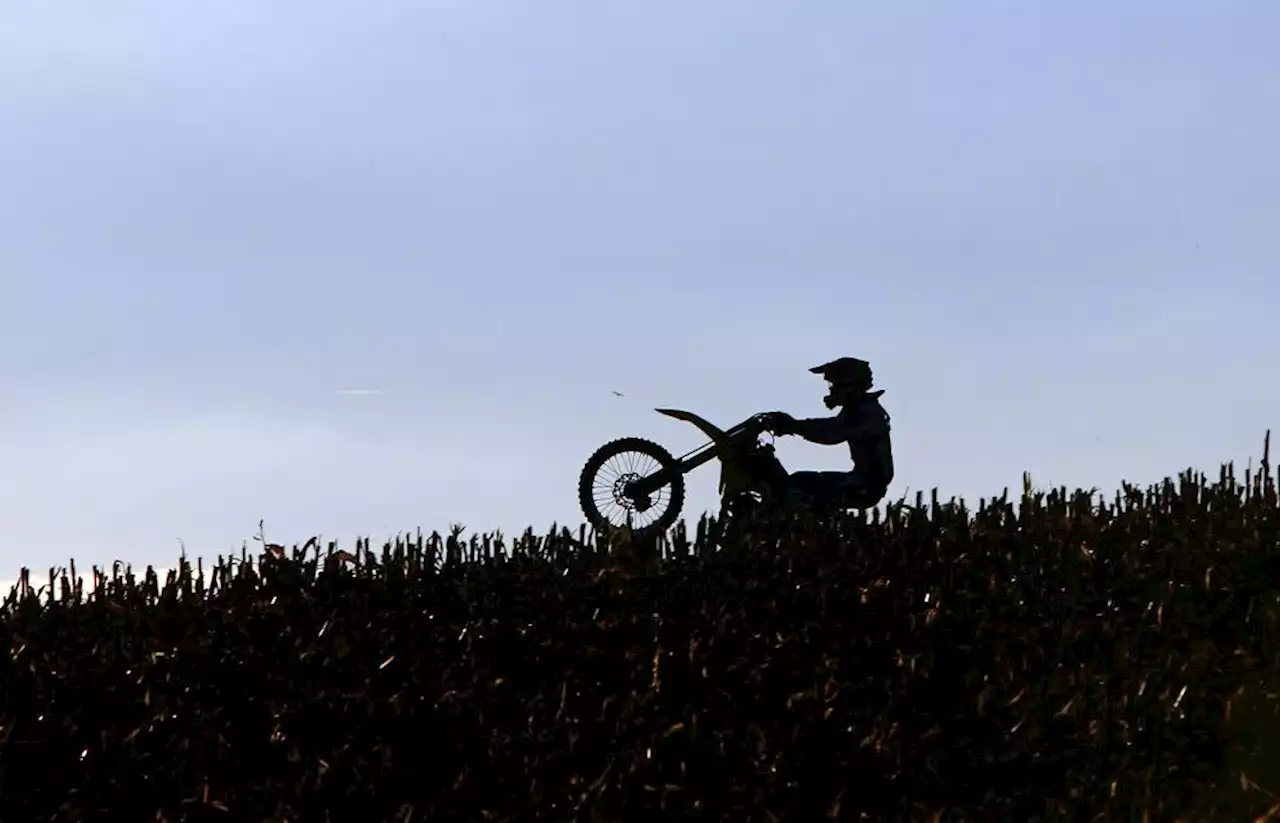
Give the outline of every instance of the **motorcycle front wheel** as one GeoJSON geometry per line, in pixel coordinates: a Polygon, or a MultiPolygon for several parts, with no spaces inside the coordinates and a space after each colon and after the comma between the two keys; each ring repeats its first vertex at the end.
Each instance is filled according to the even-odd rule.
{"type": "Polygon", "coordinates": [[[683,475],[675,474],[670,482],[653,493],[648,500],[635,501],[624,493],[626,484],[675,466],[677,461],[667,450],[658,444],[642,438],[623,438],[606,443],[588,459],[580,474],[579,497],[581,508],[590,525],[597,530],[630,526],[634,531],[664,532],[672,526],[679,517],[684,503],[685,487],[683,475]]]}

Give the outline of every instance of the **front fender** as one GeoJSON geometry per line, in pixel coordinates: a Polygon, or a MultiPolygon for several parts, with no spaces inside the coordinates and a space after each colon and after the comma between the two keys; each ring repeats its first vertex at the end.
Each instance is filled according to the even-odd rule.
{"type": "Polygon", "coordinates": [[[698,415],[684,410],[659,408],[655,410],[659,413],[677,420],[690,423],[695,426],[711,440],[718,445],[722,442],[728,442],[728,437],[725,432],[698,415]]]}
{"type": "Polygon", "coordinates": [[[742,488],[749,480],[746,473],[734,458],[737,453],[736,448],[728,434],[698,415],[684,410],[659,408],[655,410],[668,417],[692,424],[705,434],[712,443],[721,462],[721,469],[719,485],[719,491],[722,495],[726,488],[735,489],[742,488]]]}

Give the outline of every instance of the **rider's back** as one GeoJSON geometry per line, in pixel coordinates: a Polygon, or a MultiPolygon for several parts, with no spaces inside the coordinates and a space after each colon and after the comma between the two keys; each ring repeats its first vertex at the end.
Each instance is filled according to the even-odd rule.
{"type": "Polygon", "coordinates": [[[841,408],[838,417],[851,434],[848,443],[850,454],[859,474],[872,484],[887,487],[894,477],[894,465],[892,451],[890,417],[879,401],[882,390],[865,393],[841,408]]]}

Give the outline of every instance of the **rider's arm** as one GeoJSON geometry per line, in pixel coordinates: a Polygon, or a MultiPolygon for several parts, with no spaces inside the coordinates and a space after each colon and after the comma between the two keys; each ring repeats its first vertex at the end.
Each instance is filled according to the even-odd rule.
{"type": "Polygon", "coordinates": [[[821,418],[799,419],[794,422],[793,433],[808,441],[823,445],[835,445],[847,441],[852,432],[846,421],[839,416],[827,418],[821,418]]]}
{"type": "Polygon", "coordinates": [[[846,411],[836,416],[828,418],[815,418],[796,420],[793,430],[794,433],[811,442],[823,445],[833,445],[861,439],[877,433],[884,427],[882,421],[873,416],[846,411]]]}

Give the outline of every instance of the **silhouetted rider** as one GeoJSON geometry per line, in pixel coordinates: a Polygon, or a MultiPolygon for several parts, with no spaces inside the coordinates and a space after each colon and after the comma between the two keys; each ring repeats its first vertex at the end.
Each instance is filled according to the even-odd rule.
{"type": "Polygon", "coordinates": [[[847,443],[854,466],[851,472],[796,471],[790,475],[792,492],[821,505],[864,509],[881,501],[894,475],[889,416],[878,401],[884,390],[872,391],[873,374],[868,361],[846,357],[810,369],[811,373],[820,374],[830,385],[830,391],[824,399],[827,408],[840,410],[834,417],[796,420],[784,412],[771,413],[771,428],[778,435],[797,435],[811,442],[824,445],[847,443]]]}

